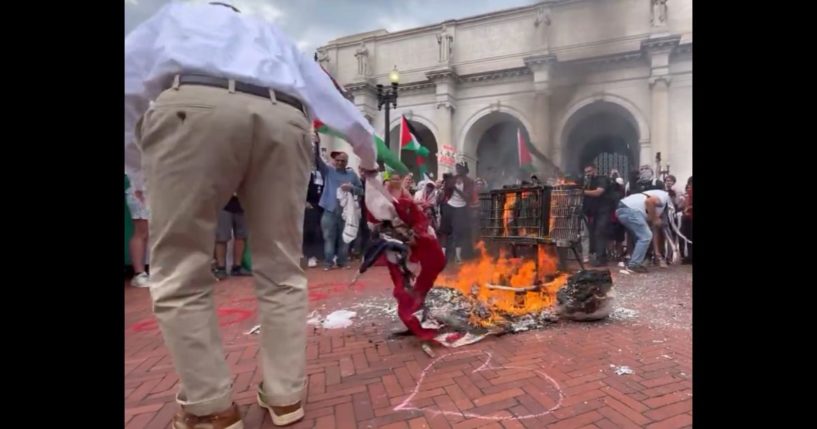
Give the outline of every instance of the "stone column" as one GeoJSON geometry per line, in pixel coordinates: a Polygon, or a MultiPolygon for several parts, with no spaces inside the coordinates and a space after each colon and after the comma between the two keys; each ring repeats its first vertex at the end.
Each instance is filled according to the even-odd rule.
{"type": "Polygon", "coordinates": [[[532,115],[531,115],[533,130],[528,130],[531,140],[531,144],[537,153],[533,155],[535,170],[548,174],[551,166],[541,160],[542,156],[549,158],[550,162],[556,165],[554,158],[556,145],[552,144],[552,133],[550,105],[550,98],[551,94],[550,79],[551,70],[556,61],[556,56],[551,54],[545,54],[528,57],[524,59],[526,65],[533,73],[534,102],[532,115]]]}
{"type": "Polygon", "coordinates": [[[670,57],[673,50],[680,42],[680,35],[663,35],[650,38],[641,43],[650,60],[651,70],[649,80],[651,95],[651,106],[650,129],[651,141],[646,148],[642,145],[641,152],[641,164],[647,164],[654,165],[654,154],[661,153],[661,169],[664,169],[667,163],[671,163],[670,157],[669,108],[669,87],[671,80],[669,65],[670,57]]]}
{"type": "MultiPolygon", "coordinates": [[[[669,159],[669,85],[670,81],[669,76],[650,79],[651,91],[651,113],[652,131],[651,133],[653,144],[654,153],[661,153],[661,168],[663,169],[669,159]]],[[[643,164],[647,161],[652,165],[654,163],[654,155],[648,160],[642,161],[643,164]]]]}
{"type": "MultiPolygon", "coordinates": [[[[435,84],[435,105],[436,109],[434,117],[434,121],[438,131],[438,135],[436,136],[438,153],[444,144],[456,147],[453,130],[453,117],[456,111],[456,88],[457,76],[453,69],[449,67],[444,68],[435,70],[426,73],[427,78],[435,84]]],[[[451,171],[450,167],[439,166],[439,171],[436,173],[440,176],[445,172],[451,171]]]]}

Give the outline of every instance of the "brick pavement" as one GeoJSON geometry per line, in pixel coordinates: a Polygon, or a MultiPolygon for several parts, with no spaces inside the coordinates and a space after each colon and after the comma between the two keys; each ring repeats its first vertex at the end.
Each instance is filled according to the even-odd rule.
{"type": "MultiPolygon", "coordinates": [[[[609,320],[593,323],[561,322],[545,329],[486,339],[480,343],[453,350],[436,348],[436,360],[424,354],[415,338],[388,339],[388,333],[402,325],[389,311],[390,289],[386,270],[376,266],[352,289],[345,284],[353,272],[309,270],[311,309],[324,316],[335,309],[351,309],[358,312],[351,327],[337,330],[308,326],[307,369],[310,384],[305,419],[292,428],[462,429],[467,428],[678,428],[691,427],[691,269],[683,265],[645,275],[627,276],[614,273],[619,308],[609,320]],[[616,374],[626,365],[633,374],[616,374]]],[[[177,407],[173,400],[179,383],[151,313],[148,290],[126,287],[125,428],[167,428],[177,407]]],[[[269,417],[255,402],[255,387],[262,377],[257,367],[258,337],[244,333],[255,325],[256,311],[251,279],[241,278],[220,282],[215,291],[227,360],[234,375],[234,398],[243,410],[246,429],[274,428],[269,417]]]]}

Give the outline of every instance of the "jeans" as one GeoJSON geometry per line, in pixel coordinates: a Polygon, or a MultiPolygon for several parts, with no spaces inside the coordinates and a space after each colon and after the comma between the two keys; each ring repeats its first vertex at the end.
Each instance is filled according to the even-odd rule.
{"type": "Polygon", "coordinates": [[[342,234],[345,224],[340,212],[332,212],[324,210],[321,219],[321,225],[324,241],[324,265],[330,268],[333,264],[333,260],[337,255],[337,266],[346,266],[348,257],[349,243],[345,243],[342,238],[342,234]]]}
{"type": "Polygon", "coordinates": [[[647,223],[646,214],[630,208],[621,207],[616,210],[616,215],[620,223],[626,227],[635,237],[635,245],[628,266],[631,267],[641,265],[643,262],[653,236],[651,229],[647,223]]]}

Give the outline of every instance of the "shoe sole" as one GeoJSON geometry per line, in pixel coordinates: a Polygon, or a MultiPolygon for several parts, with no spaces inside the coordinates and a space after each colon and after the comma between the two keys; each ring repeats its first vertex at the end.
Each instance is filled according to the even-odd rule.
{"type": "MultiPolygon", "coordinates": [[[[229,426],[224,429],[244,429],[243,420],[242,422],[241,420],[229,426]]],[[[173,424],[171,424],[171,429],[175,429],[179,427],[173,424]]]]}
{"type": "Polygon", "coordinates": [[[264,403],[261,399],[259,395],[256,396],[258,405],[263,408],[267,409],[272,419],[273,424],[276,426],[285,426],[293,424],[303,419],[305,415],[304,411],[303,406],[297,410],[282,416],[279,416],[274,413],[271,407],[264,403]]]}

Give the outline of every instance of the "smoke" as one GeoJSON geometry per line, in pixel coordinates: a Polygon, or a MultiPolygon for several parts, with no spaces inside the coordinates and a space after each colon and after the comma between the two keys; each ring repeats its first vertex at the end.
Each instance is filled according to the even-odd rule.
{"type": "Polygon", "coordinates": [[[511,120],[498,123],[489,128],[479,139],[477,149],[477,161],[476,176],[485,179],[490,189],[498,189],[508,185],[513,185],[523,181],[530,181],[533,173],[542,182],[561,177],[561,172],[555,164],[528,143],[528,150],[532,155],[534,167],[538,165],[539,169],[527,168],[520,168],[517,140],[517,130],[521,130],[523,137],[527,143],[531,141],[526,129],[516,121],[511,120]]]}

